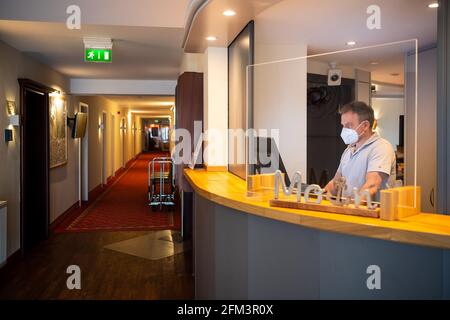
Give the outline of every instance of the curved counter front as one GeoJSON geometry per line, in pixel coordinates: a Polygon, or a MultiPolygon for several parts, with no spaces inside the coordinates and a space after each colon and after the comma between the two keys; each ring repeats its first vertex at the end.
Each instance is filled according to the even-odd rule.
{"type": "Polygon", "coordinates": [[[391,221],[313,211],[270,207],[268,200],[247,197],[245,181],[227,172],[208,172],[204,170],[185,169],[184,174],[194,190],[194,241],[196,297],[202,299],[348,299],[371,299],[375,298],[394,299],[424,298],[431,299],[450,298],[450,225],[450,217],[436,214],[420,214],[398,221],[391,221]]]}

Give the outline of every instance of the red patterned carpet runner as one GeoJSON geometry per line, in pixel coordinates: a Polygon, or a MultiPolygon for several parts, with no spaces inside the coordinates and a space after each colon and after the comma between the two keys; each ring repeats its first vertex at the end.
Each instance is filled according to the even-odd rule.
{"type": "Polygon", "coordinates": [[[156,156],[167,156],[165,155],[150,153],[140,155],[136,161],[96,200],[89,206],[77,217],[71,217],[71,221],[64,221],[56,228],[55,232],[77,232],[100,231],[126,231],[180,229],[181,220],[180,213],[178,209],[173,210],[153,211],[149,205],[148,196],[148,163],[156,156]]]}

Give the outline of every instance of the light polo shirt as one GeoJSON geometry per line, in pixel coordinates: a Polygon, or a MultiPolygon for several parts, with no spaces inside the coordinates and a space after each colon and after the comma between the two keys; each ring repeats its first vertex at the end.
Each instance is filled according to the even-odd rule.
{"type": "MultiPolygon", "coordinates": [[[[349,145],[342,155],[340,165],[337,172],[346,178],[347,188],[343,193],[344,196],[351,196],[354,187],[359,189],[366,183],[366,176],[368,172],[380,172],[389,175],[382,181],[381,189],[386,189],[390,183],[396,179],[396,161],[394,149],[388,141],[382,138],[376,133],[375,133],[357,150],[355,144],[349,145]]],[[[379,200],[379,193],[376,200],[379,200]]]]}

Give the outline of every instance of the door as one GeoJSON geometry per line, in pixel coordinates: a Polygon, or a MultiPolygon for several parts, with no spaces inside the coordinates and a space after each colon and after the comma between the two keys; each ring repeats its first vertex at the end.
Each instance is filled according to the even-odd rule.
{"type": "MultiPolygon", "coordinates": [[[[88,175],[89,177],[88,166],[89,168],[88,161],[89,157],[88,156],[88,140],[89,142],[88,135],[89,131],[87,127],[84,137],[81,139],[80,148],[80,153],[79,151],[80,157],[80,201],[88,201],[88,195],[89,191],[88,182],[88,175]]],[[[87,113],[88,117],[87,123],[89,123],[88,105],[80,102],[79,108],[80,112],[87,113]]]]}
{"type": "Polygon", "coordinates": [[[122,168],[125,168],[125,145],[126,127],[126,122],[125,118],[122,118],[121,125],[121,146],[122,150],[121,151],[121,162],[122,168]]]}
{"type": "Polygon", "coordinates": [[[110,156],[111,154],[110,169],[110,176],[114,178],[115,172],[115,128],[115,117],[113,114],[111,117],[111,128],[110,132],[111,138],[111,149],[110,156]]]}
{"type": "Polygon", "coordinates": [[[102,184],[105,185],[107,184],[107,143],[106,139],[107,125],[107,115],[104,111],[102,114],[101,131],[102,151],[102,184]]]}
{"type": "Polygon", "coordinates": [[[22,253],[26,253],[34,246],[48,237],[49,225],[49,122],[48,89],[42,89],[40,85],[28,80],[19,80],[21,87],[21,113],[22,117],[21,138],[21,243],[22,253]]]}
{"type": "Polygon", "coordinates": [[[133,122],[132,129],[132,158],[135,158],[136,152],[136,126],[135,122],[133,122]]]}

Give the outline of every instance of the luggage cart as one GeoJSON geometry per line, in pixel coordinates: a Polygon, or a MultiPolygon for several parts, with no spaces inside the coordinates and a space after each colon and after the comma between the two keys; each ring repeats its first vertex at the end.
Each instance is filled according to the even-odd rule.
{"type": "Polygon", "coordinates": [[[149,204],[154,212],[158,209],[162,211],[163,206],[168,209],[173,209],[175,205],[175,191],[174,168],[174,162],[172,158],[168,157],[157,157],[148,162],[148,188],[149,204]],[[155,165],[159,165],[159,169],[155,169],[155,165]],[[156,189],[159,185],[159,190],[156,189]]]}

